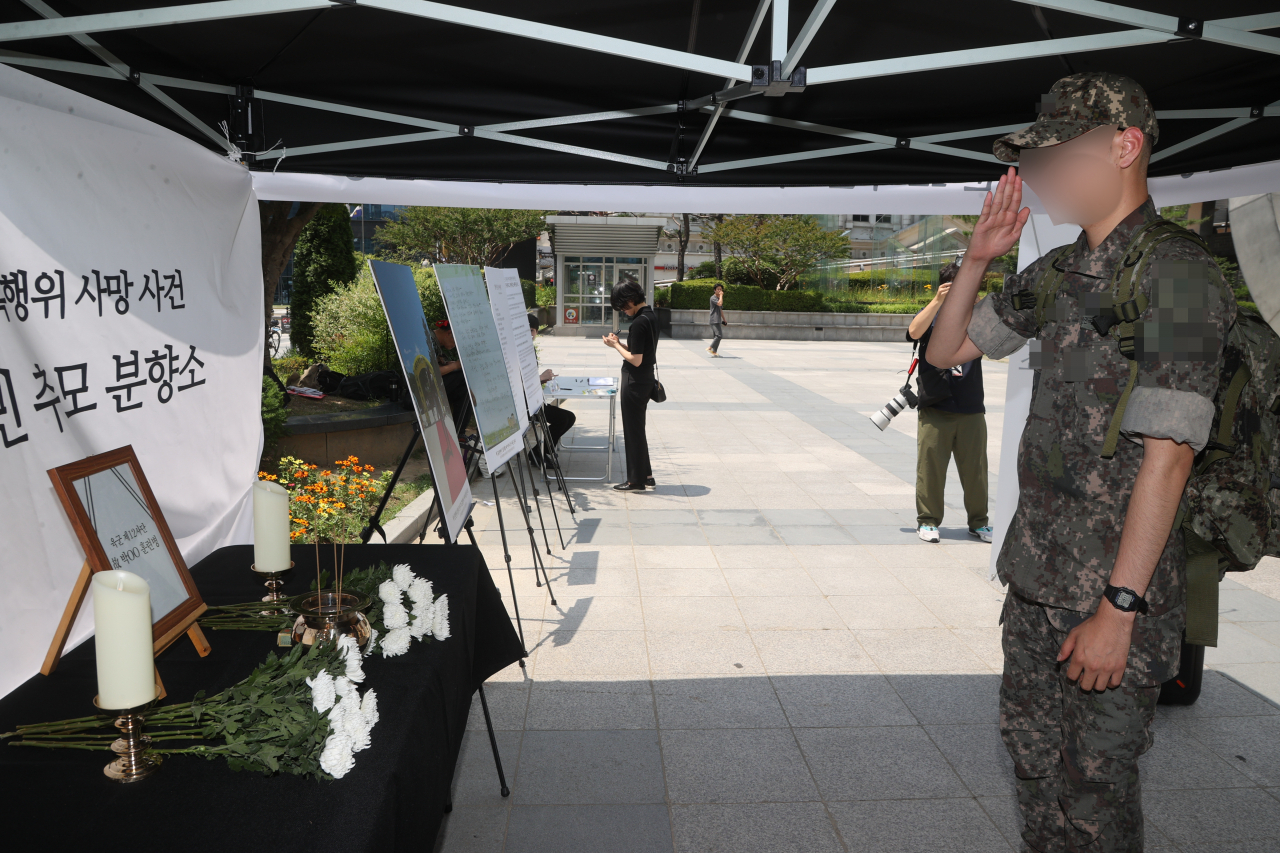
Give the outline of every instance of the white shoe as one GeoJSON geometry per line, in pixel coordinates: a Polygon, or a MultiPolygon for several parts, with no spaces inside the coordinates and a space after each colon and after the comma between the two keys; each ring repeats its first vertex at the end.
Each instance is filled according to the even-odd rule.
{"type": "Polygon", "coordinates": [[[989,543],[993,541],[993,532],[991,526],[984,526],[984,527],[969,530],[970,535],[981,540],[981,541],[989,543]]]}
{"type": "Polygon", "coordinates": [[[709,347],[705,349],[709,354],[714,355],[712,356],[716,355],[715,351],[709,347]]]}
{"type": "Polygon", "coordinates": [[[940,540],[939,530],[936,526],[922,525],[918,529],[918,536],[923,541],[937,544],[940,540]]]}

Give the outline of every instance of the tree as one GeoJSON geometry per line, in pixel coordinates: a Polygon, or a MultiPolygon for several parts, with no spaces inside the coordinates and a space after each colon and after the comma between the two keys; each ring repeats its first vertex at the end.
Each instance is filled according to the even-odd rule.
{"type": "Polygon", "coordinates": [[[823,261],[850,257],[850,246],[846,236],[823,229],[813,216],[759,215],[744,215],[714,223],[704,229],[704,234],[740,257],[742,263],[758,286],[767,287],[772,273],[778,275],[776,290],[786,290],[797,281],[800,275],[823,261]]]}
{"type": "MultiPolygon", "coordinates": [[[[262,269],[264,289],[264,323],[269,331],[277,285],[302,230],[310,223],[322,205],[316,202],[259,201],[261,237],[262,269]]],[[[264,345],[264,369],[271,365],[269,348],[264,345]]]]}
{"type": "Polygon", "coordinates": [[[679,248],[676,280],[682,282],[684,279],[686,264],[686,254],[690,236],[690,215],[684,212],[681,219],[681,225],[678,237],[678,242],[679,248]]]}
{"type": "Polygon", "coordinates": [[[292,326],[290,336],[293,349],[308,357],[315,357],[313,312],[317,301],[334,290],[337,285],[349,283],[355,279],[358,271],[358,263],[353,246],[353,235],[347,210],[343,204],[325,204],[299,236],[294,256],[293,293],[291,307],[292,326]]]}
{"type": "Polygon", "coordinates": [[[410,207],[400,210],[397,219],[389,222],[379,230],[377,237],[380,248],[391,259],[413,266],[429,263],[473,264],[495,266],[502,262],[515,244],[538,236],[545,228],[546,211],[502,209],[434,207],[410,207]]]}
{"type": "MultiPolygon", "coordinates": [[[[722,244],[717,240],[713,240],[713,246],[715,278],[722,280],[722,244]]],[[[725,214],[716,214],[712,217],[712,221],[716,224],[722,223],[725,218],[725,214]]]]}

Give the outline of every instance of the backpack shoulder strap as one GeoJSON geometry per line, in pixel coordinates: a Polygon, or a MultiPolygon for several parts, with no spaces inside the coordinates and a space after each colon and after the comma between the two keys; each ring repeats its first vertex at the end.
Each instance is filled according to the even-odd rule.
{"type": "Polygon", "coordinates": [[[1074,247],[1073,243],[1061,248],[1051,259],[1048,267],[1036,287],[1034,297],[1032,301],[1035,311],[1035,317],[1037,333],[1044,325],[1056,300],[1056,296],[1065,278],[1065,273],[1059,266],[1074,247]]]}
{"type": "Polygon", "coordinates": [[[1168,220],[1158,219],[1140,228],[1127,247],[1125,256],[1112,278],[1112,312],[1110,317],[1096,318],[1094,324],[1101,335],[1109,331],[1117,341],[1118,349],[1129,362],[1129,376],[1127,384],[1118,401],[1107,431],[1101,456],[1109,460],[1115,454],[1124,413],[1137,380],[1138,366],[1134,345],[1135,323],[1149,305],[1149,298],[1144,294],[1136,291],[1154,250],[1157,246],[1172,239],[1187,239],[1208,250],[1200,236],[1168,220]]]}

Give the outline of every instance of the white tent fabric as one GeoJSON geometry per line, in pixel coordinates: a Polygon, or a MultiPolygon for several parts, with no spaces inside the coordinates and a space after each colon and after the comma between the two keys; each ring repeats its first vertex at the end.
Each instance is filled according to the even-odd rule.
{"type": "MultiPolygon", "coordinates": [[[[0,536],[4,544],[0,580],[0,696],[38,671],[85,556],[45,471],[99,453],[132,444],[187,564],[224,545],[252,541],[252,516],[248,499],[261,449],[260,382],[263,334],[259,212],[247,170],[179,135],[111,106],[8,67],[0,67],[0,290],[0,536]]],[[[70,636],[69,648],[92,632],[92,605],[85,604],[70,636]]]]}
{"type": "MultiPolygon", "coordinates": [[[[301,173],[277,173],[253,172],[254,189],[259,199],[551,210],[583,210],[806,214],[957,214],[978,213],[988,184],[965,184],[834,187],[734,187],[504,183],[344,177],[301,173]]],[[[1160,206],[1280,191],[1280,160],[1219,171],[1153,179],[1150,185],[1154,201],[1160,206]]],[[[1035,213],[1045,212],[1033,196],[1026,201],[1035,213]]],[[[992,179],[999,179],[1000,169],[993,165],[992,179]]]]}

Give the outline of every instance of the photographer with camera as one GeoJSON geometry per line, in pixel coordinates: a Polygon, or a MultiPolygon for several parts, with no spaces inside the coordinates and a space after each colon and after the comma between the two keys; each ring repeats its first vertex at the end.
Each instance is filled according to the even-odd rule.
{"type": "Polygon", "coordinates": [[[952,368],[938,369],[928,363],[926,351],[936,316],[946,298],[960,264],[955,260],[939,271],[939,285],[934,297],[911,321],[906,339],[918,342],[918,447],[916,493],[918,537],[933,544],[940,541],[939,526],[944,514],[944,492],[948,467],[953,453],[964,494],[969,534],[986,542],[992,541],[992,530],[988,522],[988,475],[987,442],[981,357],[952,368]]]}

